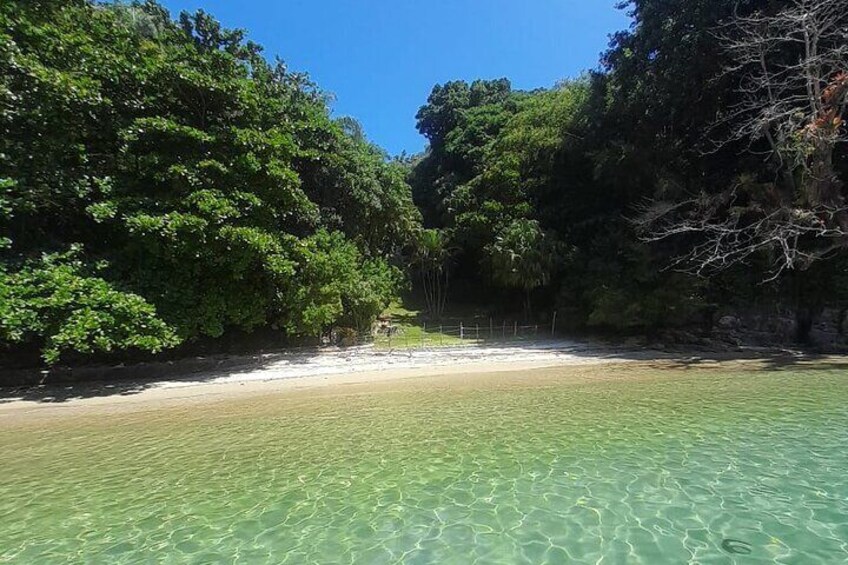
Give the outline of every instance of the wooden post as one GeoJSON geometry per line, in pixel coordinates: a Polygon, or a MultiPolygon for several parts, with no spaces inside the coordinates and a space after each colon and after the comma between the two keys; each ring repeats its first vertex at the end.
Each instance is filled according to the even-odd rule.
{"type": "Polygon", "coordinates": [[[424,322],[423,325],[423,329],[421,337],[421,343],[423,349],[425,347],[426,329],[426,322],[424,322]]]}
{"type": "Polygon", "coordinates": [[[479,340],[479,323],[476,323],[475,326],[475,338],[478,342],[479,340]]]}
{"type": "Polygon", "coordinates": [[[553,338],[556,334],[556,333],[557,311],[556,310],[553,312],[552,323],[551,331],[551,335],[553,338]]]}
{"type": "Polygon", "coordinates": [[[517,337],[517,333],[518,327],[517,321],[514,321],[514,337],[517,337]]]}
{"type": "Polygon", "coordinates": [[[443,343],[443,327],[440,323],[439,330],[439,344],[442,345],[443,343]]]}
{"type": "Polygon", "coordinates": [[[464,323],[460,322],[460,340],[463,340],[464,336],[464,329],[463,324],[464,323]]]}

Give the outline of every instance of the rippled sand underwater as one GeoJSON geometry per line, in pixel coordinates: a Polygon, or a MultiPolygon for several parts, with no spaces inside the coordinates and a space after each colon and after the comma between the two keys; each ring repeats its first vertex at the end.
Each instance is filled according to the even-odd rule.
{"type": "Polygon", "coordinates": [[[619,366],[424,380],[276,395],[196,406],[19,423],[0,429],[0,562],[19,563],[570,563],[848,563],[848,371],[839,366],[749,370],[659,369],[619,366]]]}

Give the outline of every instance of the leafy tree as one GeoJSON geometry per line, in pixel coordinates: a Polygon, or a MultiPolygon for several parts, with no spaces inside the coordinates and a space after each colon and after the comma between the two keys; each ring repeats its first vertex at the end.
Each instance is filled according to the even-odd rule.
{"type": "Polygon", "coordinates": [[[298,335],[316,335],[329,326],[338,323],[362,330],[369,329],[374,317],[385,308],[398,291],[400,283],[400,273],[381,261],[363,261],[359,250],[339,232],[331,233],[320,231],[316,235],[298,242],[295,251],[297,270],[287,291],[293,294],[280,303],[279,321],[290,333],[298,335]]]}
{"type": "Polygon", "coordinates": [[[434,227],[444,227],[451,223],[451,210],[447,201],[456,189],[468,182],[481,171],[487,146],[493,141],[515,108],[515,96],[507,79],[492,81],[475,81],[471,85],[461,80],[434,87],[426,105],[422,106],[417,115],[419,132],[430,140],[428,152],[417,164],[412,172],[411,181],[416,202],[422,210],[426,225],[434,227]]]}
{"type": "Polygon", "coordinates": [[[633,26],[614,35],[598,69],[582,78],[533,92],[515,92],[503,81],[452,82],[436,86],[418,115],[419,131],[431,141],[426,153],[411,161],[410,184],[427,226],[446,229],[455,252],[455,278],[472,285],[485,300],[496,301],[502,288],[545,289],[537,294],[566,315],[573,326],[656,333],[661,329],[706,320],[722,305],[740,308],[759,303],[746,287],[769,276],[769,261],[800,265],[824,258],[827,264],[815,270],[822,284],[806,284],[797,276],[782,276],[759,289],[769,300],[794,304],[799,313],[798,328],[807,327],[825,304],[841,305],[838,291],[845,255],[844,192],[848,153],[843,143],[845,112],[843,0],[631,0],[621,3],[633,18],[633,26]],[[679,273],[680,258],[709,259],[724,272],[679,273]],[[660,237],[638,221],[649,202],[658,203],[646,220],[679,221],[661,224],[660,237]],[[540,241],[571,251],[565,255],[542,253],[540,241]],[[805,34],[819,43],[799,40],[805,34]]]}
{"type": "MultiPolygon", "coordinates": [[[[274,324],[290,335],[315,335],[338,322],[366,327],[398,289],[398,273],[389,263],[398,261],[420,223],[403,170],[347,122],[332,119],[325,96],[305,75],[289,72],[282,62],[270,63],[242,30],[227,30],[206,12],[182,13],[175,22],[153,1],[99,5],[83,0],[63,1],[11,1],[0,6],[0,250],[8,296],[25,296],[15,285],[50,284],[62,295],[61,284],[87,286],[126,304],[124,317],[136,313],[138,319],[115,327],[105,316],[91,315],[85,331],[106,337],[89,347],[83,334],[62,340],[54,336],[75,312],[64,308],[32,310],[44,319],[29,324],[33,329],[0,338],[12,351],[40,343],[50,363],[66,352],[118,351],[135,347],[154,351],[203,336],[217,337],[233,329],[250,330],[274,324]],[[73,274],[57,277],[57,268],[36,259],[75,247],[73,274]],[[140,329],[148,326],[158,342],[140,329]]],[[[106,299],[91,306],[106,309],[106,299]]]]}
{"type": "Polygon", "coordinates": [[[556,246],[549,235],[543,232],[536,221],[519,219],[504,227],[496,236],[494,242],[487,246],[486,250],[494,281],[506,287],[519,289],[523,292],[525,314],[529,317],[531,313],[531,294],[533,290],[549,283],[558,258],[556,246]]]}
{"type": "Polygon", "coordinates": [[[448,263],[452,251],[449,247],[449,239],[447,234],[444,230],[432,229],[424,229],[419,232],[413,248],[413,261],[420,272],[422,289],[427,310],[432,316],[439,318],[443,314],[447,300],[449,287],[449,267],[448,263]]]}
{"type": "MultiPolygon", "coordinates": [[[[452,83],[435,89],[427,105],[419,113],[419,128],[432,139],[429,154],[415,164],[411,177],[414,192],[429,195],[439,218],[428,223],[448,227],[449,245],[458,250],[455,260],[457,275],[496,292],[500,289],[522,289],[528,314],[530,290],[551,283],[550,268],[555,259],[529,252],[539,242],[544,242],[545,256],[560,244],[551,231],[563,223],[560,214],[552,209],[553,205],[562,207],[562,190],[569,190],[572,176],[587,175],[583,162],[561,175],[559,168],[572,166],[564,156],[583,126],[581,122],[588,90],[586,81],[564,83],[555,89],[530,93],[507,91],[508,83],[497,82],[493,85],[478,81],[469,86],[464,83],[452,83]],[[535,280],[515,281],[513,260],[525,256],[531,264],[542,268],[545,274],[535,280]]],[[[425,219],[429,208],[424,204],[425,219]]]]}
{"type": "Polygon", "coordinates": [[[96,275],[86,273],[87,267],[77,259],[81,250],[77,248],[63,254],[46,255],[38,260],[30,261],[14,272],[0,268],[0,341],[6,348],[29,342],[41,344],[44,362],[52,364],[68,353],[85,354],[106,353],[118,350],[138,350],[156,352],[175,345],[179,342],[175,332],[158,318],[155,307],[137,295],[123,291],[96,275]]]}

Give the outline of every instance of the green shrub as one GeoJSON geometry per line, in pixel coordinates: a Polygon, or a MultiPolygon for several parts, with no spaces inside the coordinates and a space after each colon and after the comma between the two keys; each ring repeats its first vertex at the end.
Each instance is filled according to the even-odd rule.
{"type": "Polygon", "coordinates": [[[52,364],[58,362],[68,351],[88,354],[121,350],[140,350],[154,353],[179,344],[175,331],[159,318],[154,307],[138,295],[121,291],[104,279],[85,274],[82,263],[73,259],[74,253],[62,255],[48,255],[38,261],[29,262],[16,272],[0,269],[0,343],[6,347],[27,342],[39,344],[45,363],[52,364]]]}

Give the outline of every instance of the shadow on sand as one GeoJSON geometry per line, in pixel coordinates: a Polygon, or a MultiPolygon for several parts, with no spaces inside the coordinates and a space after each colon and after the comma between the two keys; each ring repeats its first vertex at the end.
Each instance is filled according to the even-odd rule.
{"type": "Polygon", "coordinates": [[[201,356],[172,361],[154,362],[114,366],[90,366],[74,368],[60,368],[49,371],[18,371],[14,374],[4,375],[3,381],[38,382],[34,384],[0,387],[0,405],[18,401],[26,401],[44,403],[60,403],[89,398],[117,396],[129,396],[141,393],[164,382],[209,383],[235,375],[264,370],[273,364],[284,363],[292,365],[307,364],[323,352],[316,349],[246,355],[201,356]]]}
{"type": "Polygon", "coordinates": [[[293,373],[289,377],[310,375],[309,365],[315,365],[318,360],[328,361],[341,372],[345,372],[345,363],[354,359],[376,361],[389,357],[422,356],[433,355],[434,359],[430,366],[450,365],[450,354],[470,356],[485,362],[489,353],[507,361],[512,352],[526,356],[534,352],[563,354],[576,361],[611,362],[618,361],[657,362],[657,370],[680,370],[717,368],[733,362],[754,361],[748,370],[769,371],[798,370],[809,371],[848,370],[848,357],[830,356],[784,350],[746,349],[723,353],[637,349],[595,343],[564,341],[492,342],[466,347],[449,347],[412,351],[379,351],[366,346],[346,349],[306,348],[250,355],[197,357],[175,361],[145,363],[127,366],[66,368],[45,372],[32,371],[4,375],[2,381],[41,382],[27,386],[0,387],[0,405],[21,401],[44,403],[61,403],[88,398],[137,395],[164,382],[211,383],[235,375],[241,375],[278,367],[293,373]],[[299,374],[295,374],[300,366],[304,370],[299,374]]]}

